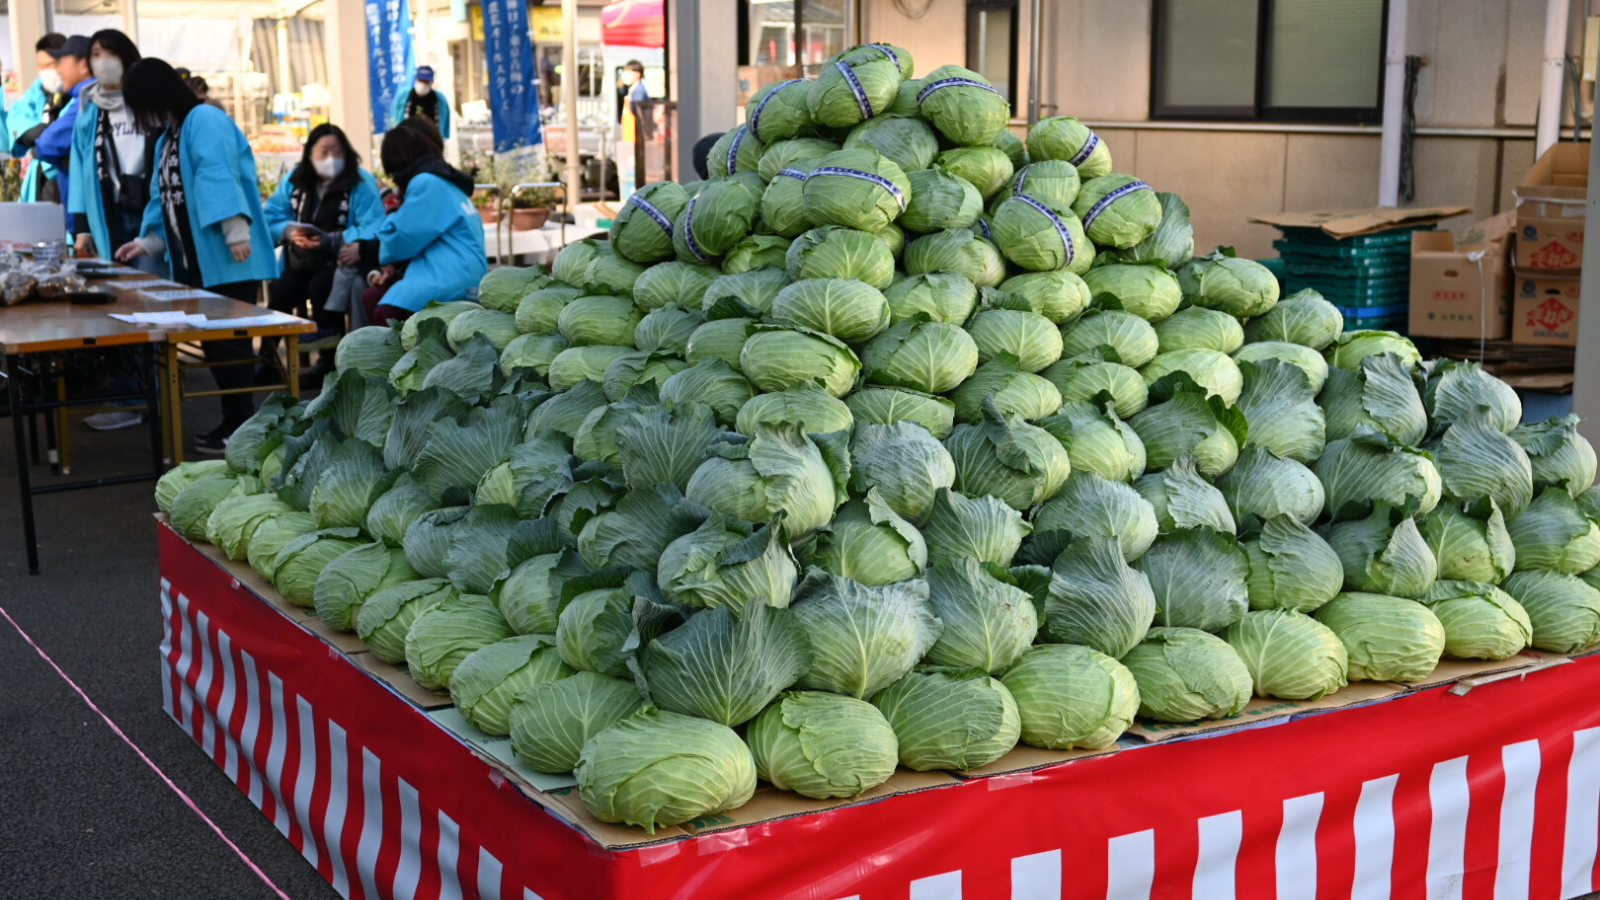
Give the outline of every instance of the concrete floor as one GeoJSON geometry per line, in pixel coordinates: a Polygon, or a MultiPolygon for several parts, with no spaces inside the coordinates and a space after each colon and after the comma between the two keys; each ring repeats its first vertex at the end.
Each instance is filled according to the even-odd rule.
{"type": "MultiPolygon", "coordinates": [[[[11,900],[82,898],[101,900],[268,900],[277,896],[68,686],[4,620],[0,620],[0,898],[11,900]]],[[[37,497],[43,573],[26,574],[9,418],[0,421],[0,604],[146,755],[274,882],[293,900],[321,900],[338,896],[162,711],[157,652],[160,638],[152,482],[37,497]]],[[[73,428],[76,479],[132,473],[149,464],[147,434],[142,428],[97,435],[78,425],[73,428]]],[[[200,431],[212,427],[216,400],[189,403],[185,419],[200,431]]]]}

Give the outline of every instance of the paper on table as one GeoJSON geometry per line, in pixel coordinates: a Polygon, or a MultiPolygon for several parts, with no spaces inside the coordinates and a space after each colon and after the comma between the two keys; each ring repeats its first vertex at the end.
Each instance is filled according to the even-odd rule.
{"type": "Polygon", "coordinates": [[[205,324],[207,320],[203,314],[192,314],[179,311],[161,311],[159,312],[140,312],[128,314],[107,314],[112,318],[132,324],[143,324],[172,325],[181,324],[194,325],[205,324]]]}
{"type": "Polygon", "coordinates": [[[207,299],[221,297],[217,294],[200,289],[181,288],[174,290],[142,290],[146,297],[152,300],[166,302],[194,299],[207,299]]]}
{"type": "MultiPolygon", "coordinates": [[[[183,286],[174,282],[155,279],[139,279],[129,280],[119,279],[103,282],[103,287],[122,290],[140,290],[150,288],[175,288],[183,286]]],[[[131,270],[129,274],[138,274],[131,270]]]]}
{"type": "Polygon", "coordinates": [[[294,316],[280,313],[270,313],[264,315],[230,318],[214,318],[205,323],[211,326],[225,328],[240,328],[290,324],[303,321],[294,316]]]}

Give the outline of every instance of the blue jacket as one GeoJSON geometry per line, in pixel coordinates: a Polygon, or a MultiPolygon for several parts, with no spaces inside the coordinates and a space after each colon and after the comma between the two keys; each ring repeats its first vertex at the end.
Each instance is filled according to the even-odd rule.
{"type": "MultiPolygon", "coordinates": [[[[223,110],[203,103],[192,109],[181,126],[180,173],[203,287],[239,282],[274,279],[278,273],[273,242],[268,235],[260,198],[255,161],[245,136],[223,110]],[[234,262],[219,223],[238,214],[249,219],[252,254],[243,262],[234,262]]],[[[168,244],[160,188],[156,188],[145,210],[140,236],[157,236],[168,244]]],[[[161,134],[154,149],[157,169],[171,131],[161,134]]]]}
{"type": "MultiPolygon", "coordinates": [[[[37,77],[8,111],[6,117],[6,126],[11,146],[10,155],[20,158],[29,153],[31,148],[16,143],[20,136],[41,122],[48,101],[40,81],[37,77]]],[[[34,202],[37,198],[37,178],[25,178],[19,200],[23,202],[34,202]]],[[[54,177],[55,167],[36,160],[34,165],[44,166],[42,171],[45,177],[54,177]]]]}
{"type": "MultiPolygon", "coordinates": [[[[57,181],[63,206],[70,211],[70,179],[67,172],[70,162],[75,127],[83,105],[80,101],[81,92],[96,81],[91,78],[76,85],[67,92],[69,100],[57,118],[40,133],[33,149],[35,158],[52,165],[56,170],[52,175],[57,181]]],[[[71,213],[66,212],[69,227],[71,213]]]]}
{"type": "MultiPolygon", "coordinates": [[[[391,105],[388,127],[392,128],[405,118],[406,107],[413,92],[414,87],[407,87],[397,93],[395,98],[391,105]]],[[[448,139],[451,133],[451,117],[448,100],[442,93],[435,89],[434,95],[438,97],[438,125],[441,136],[448,139]]]]}
{"type": "Polygon", "coordinates": [[[446,302],[465,299],[469,290],[474,289],[488,270],[482,222],[466,193],[437,175],[422,173],[414,176],[405,189],[404,203],[379,228],[376,236],[380,243],[379,262],[386,265],[410,261],[404,275],[383,297],[382,303],[416,312],[432,301],[446,302]]]}
{"type": "MultiPolygon", "coordinates": [[[[349,243],[374,238],[386,215],[380,189],[374,176],[365,169],[359,169],[359,182],[350,190],[350,202],[346,228],[342,235],[344,242],[349,243]]],[[[265,204],[264,213],[268,235],[281,243],[284,228],[295,220],[291,200],[294,188],[291,178],[286,175],[280,182],[278,188],[265,204]]]]}
{"type": "MultiPolygon", "coordinates": [[[[67,180],[71,188],[66,205],[69,215],[80,214],[84,216],[100,256],[107,258],[118,248],[113,245],[107,221],[104,195],[96,159],[96,134],[102,109],[93,103],[84,101],[74,129],[67,180]]],[[[147,171],[143,177],[149,180],[153,173],[147,171]]]]}

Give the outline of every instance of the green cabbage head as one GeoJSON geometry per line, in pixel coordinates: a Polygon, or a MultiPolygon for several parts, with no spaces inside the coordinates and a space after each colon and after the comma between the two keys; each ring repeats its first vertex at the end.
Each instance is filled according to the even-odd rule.
{"type": "Polygon", "coordinates": [[[1373,593],[1350,592],[1341,594],[1317,610],[1315,619],[1335,633],[1346,648],[1349,662],[1348,677],[1355,680],[1416,682],[1427,678],[1436,667],[1445,647],[1445,631],[1437,616],[1424,605],[1414,600],[1373,593]]]}
{"type": "Polygon", "coordinates": [[[1022,743],[1050,750],[1101,749],[1112,745],[1131,723],[1139,708],[1139,689],[1133,674],[1119,661],[1088,647],[1064,644],[1048,644],[1031,648],[1001,679],[1017,703],[1022,743]]]}
{"type": "Polygon", "coordinates": [[[584,745],[574,771],[584,804],[601,820],[640,826],[653,835],[657,828],[742,806],[754,793],[757,778],[753,759],[747,746],[731,728],[712,721],[665,711],[647,705],[618,723],[595,734],[584,745]]]}
{"type": "Polygon", "coordinates": [[[790,790],[815,800],[857,796],[883,783],[894,773],[898,760],[898,744],[894,731],[877,707],[858,699],[816,691],[788,691],[753,720],[745,736],[754,757],[758,776],[781,790],[790,790]]]}
{"type": "Polygon", "coordinates": [[[1233,647],[1218,637],[1195,628],[1157,627],[1151,629],[1143,642],[1128,652],[1121,662],[1133,675],[1138,687],[1140,716],[1162,722],[1183,723],[1230,717],[1238,713],[1251,699],[1253,688],[1251,674],[1233,647]]]}

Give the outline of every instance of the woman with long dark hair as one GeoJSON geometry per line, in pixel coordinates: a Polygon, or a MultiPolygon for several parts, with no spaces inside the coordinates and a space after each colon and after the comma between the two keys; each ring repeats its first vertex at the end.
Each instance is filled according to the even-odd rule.
{"type": "MultiPolygon", "coordinates": [[[[90,68],[96,80],[81,91],[82,107],[74,127],[71,150],[69,205],[76,250],[79,256],[106,256],[138,236],[149,194],[156,135],[141,128],[125,102],[122,83],[128,70],[142,58],[129,36],[112,28],[95,33],[90,40],[90,68]]],[[[147,256],[133,262],[147,271],[158,272],[159,262],[147,256]]]]}
{"type": "MultiPolygon", "coordinates": [[[[282,269],[269,290],[269,305],[276,310],[305,316],[307,306],[318,327],[318,339],[345,333],[345,311],[325,309],[338,267],[337,254],[342,245],[373,237],[385,217],[381,193],[373,175],[360,166],[361,159],[340,127],[327,123],[316,126],[307,137],[301,161],[264,206],[268,234],[284,246],[282,269]]],[[[331,370],[332,353],[325,351],[310,376],[314,378],[331,370]]]]}
{"type": "Polygon", "coordinates": [[[374,237],[345,250],[343,262],[352,263],[357,259],[374,266],[390,266],[406,263],[405,273],[369,311],[368,320],[378,324],[407,318],[433,301],[463,300],[488,271],[482,224],[470,199],[474,184],[473,179],[446,163],[442,156],[443,141],[431,121],[412,116],[386,133],[380,152],[382,163],[404,198],[399,208],[384,221],[374,237]]]}
{"type": "MultiPolygon", "coordinates": [[[[256,302],[260,282],[275,277],[277,267],[263,215],[254,159],[245,135],[221,109],[203,104],[166,61],[147,57],[130,67],[123,81],[125,101],[140,127],[159,136],[154,149],[154,189],[145,209],[140,234],[116,250],[116,259],[127,262],[143,255],[167,258],[173,280],[246,302],[256,302]]],[[[222,395],[223,420],[217,428],[196,438],[194,448],[201,453],[220,454],[229,435],[250,416],[254,406],[248,393],[222,395]]],[[[203,343],[208,362],[254,361],[247,338],[203,343]]],[[[211,367],[220,390],[249,387],[253,380],[253,367],[235,364],[211,367]]]]}

